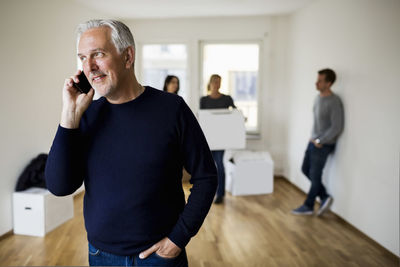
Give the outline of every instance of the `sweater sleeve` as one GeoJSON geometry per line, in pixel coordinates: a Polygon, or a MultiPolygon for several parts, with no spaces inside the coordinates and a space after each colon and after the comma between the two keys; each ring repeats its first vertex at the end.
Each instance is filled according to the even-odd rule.
{"type": "Polygon", "coordinates": [[[319,137],[321,144],[325,144],[330,141],[335,139],[342,131],[344,126],[344,115],[343,106],[340,100],[339,99],[333,103],[331,107],[330,118],[330,127],[320,136],[319,137]]]}
{"type": "Polygon", "coordinates": [[[83,155],[82,138],[79,129],[69,129],[59,126],[48,157],[45,170],[45,178],[47,187],[50,192],[57,196],[63,196],[71,194],[77,190],[82,185],[83,181],[84,166],[83,155]]]}
{"type": "Polygon", "coordinates": [[[192,237],[198,232],[211,206],[217,187],[217,170],[208,145],[204,135],[195,117],[190,109],[182,99],[180,106],[178,127],[180,134],[180,148],[185,168],[191,175],[190,183],[193,184],[187,203],[176,224],[168,236],[169,239],[181,248],[184,248],[192,237]]]}

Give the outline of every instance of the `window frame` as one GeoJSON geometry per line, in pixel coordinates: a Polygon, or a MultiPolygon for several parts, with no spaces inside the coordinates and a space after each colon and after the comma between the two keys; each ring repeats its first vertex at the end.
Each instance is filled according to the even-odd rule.
{"type": "MultiPolygon", "coordinates": [[[[143,53],[144,49],[142,48],[147,45],[184,45],[186,48],[186,84],[188,88],[186,88],[186,96],[185,100],[187,103],[191,99],[192,93],[190,88],[191,78],[191,73],[190,69],[192,63],[191,56],[190,45],[187,41],[175,40],[150,40],[142,42],[136,43],[136,52],[137,50],[135,61],[135,73],[139,81],[143,81],[144,68],[143,53]]],[[[156,88],[161,90],[164,88],[156,88]]]]}
{"type": "Polygon", "coordinates": [[[203,96],[203,92],[206,85],[203,80],[204,58],[204,47],[207,45],[222,45],[226,44],[227,45],[254,44],[258,45],[259,50],[258,59],[257,86],[256,90],[257,100],[257,130],[253,131],[246,131],[247,139],[258,139],[261,133],[262,126],[261,115],[262,106],[261,103],[261,87],[263,83],[263,78],[261,74],[263,73],[263,65],[262,61],[263,55],[263,40],[259,39],[243,39],[239,40],[231,39],[229,40],[200,40],[199,43],[199,86],[198,90],[200,97],[203,96]]]}

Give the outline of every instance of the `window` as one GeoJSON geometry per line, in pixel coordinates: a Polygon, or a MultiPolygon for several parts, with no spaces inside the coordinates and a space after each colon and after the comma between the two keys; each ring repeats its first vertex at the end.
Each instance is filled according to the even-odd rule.
{"type": "Polygon", "coordinates": [[[212,74],[218,74],[222,77],[220,92],[231,95],[237,108],[241,110],[246,120],[245,126],[248,133],[256,133],[259,131],[258,114],[258,86],[259,64],[259,43],[215,44],[206,43],[202,45],[203,59],[203,74],[202,81],[203,95],[207,95],[207,86],[209,79],[212,74]]]}
{"type": "Polygon", "coordinates": [[[180,44],[147,44],[142,46],[142,80],[144,85],[148,85],[161,90],[163,89],[165,79],[167,75],[174,75],[178,77],[180,82],[180,89],[178,94],[181,95],[186,101],[189,93],[187,87],[187,52],[186,45],[180,44]]]}

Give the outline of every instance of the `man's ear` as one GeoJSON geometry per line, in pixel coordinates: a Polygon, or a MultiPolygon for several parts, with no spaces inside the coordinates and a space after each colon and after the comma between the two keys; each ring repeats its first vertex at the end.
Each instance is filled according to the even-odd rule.
{"type": "Polygon", "coordinates": [[[132,67],[134,62],[135,56],[135,51],[133,47],[131,46],[130,46],[126,48],[124,57],[125,63],[125,67],[128,69],[132,67]]]}

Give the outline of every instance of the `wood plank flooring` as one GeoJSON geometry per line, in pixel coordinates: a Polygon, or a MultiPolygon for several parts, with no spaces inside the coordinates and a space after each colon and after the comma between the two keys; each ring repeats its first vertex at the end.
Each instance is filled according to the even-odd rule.
{"type": "MultiPolygon", "coordinates": [[[[189,262],[190,267],[227,266],[378,266],[399,266],[399,258],[389,252],[355,229],[333,213],[328,213],[322,217],[306,216],[306,217],[291,215],[290,211],[304,200],[305,195],[291,184],[282,178],[275,178],[275,184],[274,193],[269,195],[234,197],[228,194],[223,205],[213,205],[208,216],[199,232],[191,241],[187,247],[189,262]]],[[[0,240],[0,266],[65,265],[88,265],[87,254],[87,241],[82,212],[83,193],[75,197],[75,217],[71,220],[49,233],[44,238],[15,235],[9,235],[0,240]]],[[[190,184],[185,184],[185,194],[189,193],[190,184]]]]}

